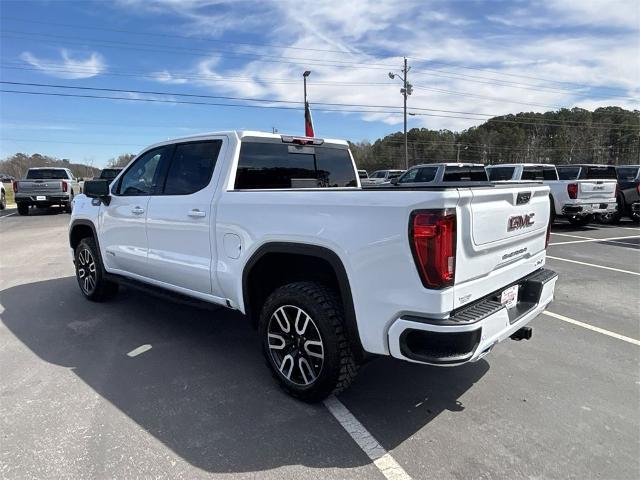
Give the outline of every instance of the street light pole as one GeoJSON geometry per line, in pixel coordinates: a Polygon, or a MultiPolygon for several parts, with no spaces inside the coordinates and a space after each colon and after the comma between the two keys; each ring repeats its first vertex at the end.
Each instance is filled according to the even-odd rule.
{"type": "Polygon", "coordinates": [[[404,135],[405,157],[405,169],[409,169],[408,160],[408,149],[407,126],[407,75],[408,71],[407,64],[407,60],[404,56],[403,80],[404,86],[403,90],[404,104],[404,135]]]}
{"type": "Polygon", "coordinates": [[[397,75],[401,79],[403,83],[403,87],[400,91],[403,96],[403,107],[404,129],[404,138],[405,160],[405,168],[409,169],[408,152],[407,121],[407,98],[412,92],[412,86],[407,79],[410,68],[407,64],[407,59],[408,58],[404,57],[404,63],[402,71],[402,75],[396,74],[389,72],[389,78],[394,79],[397,75]]]}

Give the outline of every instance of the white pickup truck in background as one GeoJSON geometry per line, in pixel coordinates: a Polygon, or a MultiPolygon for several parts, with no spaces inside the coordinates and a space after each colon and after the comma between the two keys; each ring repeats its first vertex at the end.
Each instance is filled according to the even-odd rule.
{"type": "Polygon", "coordinates": [[[362,188],[347,142],[234,130],[162,142],[145,149],[112,181],[86,181],[85,194],[77,197],[68,233],[80,290],[89,300],[104,300],[115,294],[120,283],[157,289],[177,297],[201,300],[242,312],[257,326],[267,363],[288,393],[311,402],[348,387],[362,361],[373,355],[389,355],[407,361],[435,365],[458,365],[484,357],[499,342],[507,338],[528,339],[532,331],[527,325],[552,301],[557,274],[544,268],[549,222],[549,188],[538,183],[493,184],[488,182],[435,183],[426,187],[404,184],[362,188]]]}
{"type": "Polygon", "coordinates": [[[571,223],[578,226],[587,224],[593,221],[595,215],[613,213],[617,210],[616,195],[616,188],[617,180],[615,167],[602,165],[570,165],[556,166],[552,164],[499,164],[486,167],[490,180],[498,182],[521,181],[540,181],[550,188],[550,201],[553,207],[552,222],[555,217],[565,217],[571,223]]]}

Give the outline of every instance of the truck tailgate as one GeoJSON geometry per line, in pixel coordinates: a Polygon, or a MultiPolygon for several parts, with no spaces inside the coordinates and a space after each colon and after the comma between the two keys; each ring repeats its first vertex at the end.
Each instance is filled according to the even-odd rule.
{"type": "Polygon", "coordinates": [[[501,185],[490,188],[460,190],[459,217],[454,293],[454,309],[509,285],[544,265],[544,255],[550,207],[548,186],[533,184],[501,185]]]}
{"type": "Polygon", "coordinates": [[[582,180],[577,182],[578,184],[578,199],[593,200],[601,200],[605,201],[615,197],[616,184],[616,180],[582,180]]]}
{"type": "Polygon", "coordinates": [[[58,193],[62,192],[61,180],[20,180],[18,183],[18,192],[27,194],[34,193],[41,193],[45,194],[58,193]]]}

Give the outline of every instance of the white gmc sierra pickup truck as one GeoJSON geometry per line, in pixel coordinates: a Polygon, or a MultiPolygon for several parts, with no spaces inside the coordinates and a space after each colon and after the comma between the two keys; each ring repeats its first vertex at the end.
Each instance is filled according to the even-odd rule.
{"type": "Polygon", "coordinates": [[[315,401],[348,386],[362,361],[374,355],[388,355],[411,362],[452,366],[482,358],[501,340],[530,338],[531,330],[525,326],[552,302],[557,274],[544,268],[549,216],[548,187],[533,183],[495,185],[486,181],[422,185],[412,184],[362,188],[346,141],[236,131],[190,137],[156,144],[143,151],[112,181],[86,181],[83,195],[76,196],[69,234],[80,291],[90,300],[101,301],[115,294],[120,283],[158,288],[177,297],[203,300],[243,312],[257,326],[267,362],[288,393],[307,401],[315,401]]]}
{"type": "Polygon", "coordinates": [[[555,217],[564,217],[573,225],[582,226],[592,222],[595,215],[602,215],[613,214],[617,211],[616,194],[616,172],[615,167],[603,165],[568,165],[556,166],[552,164],[507,164],[491,165],[486,167],[489,179],[496,182],[505,181],[539,181],[550,188],[550,202],[552,206],[551,223],[555,217]]]}

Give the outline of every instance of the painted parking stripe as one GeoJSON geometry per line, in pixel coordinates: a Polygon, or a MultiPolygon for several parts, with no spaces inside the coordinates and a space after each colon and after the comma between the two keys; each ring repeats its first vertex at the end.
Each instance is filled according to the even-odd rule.
{"type": "Polygon", "coordinates": [[[633,245],[638,245],[634,243],[620,241],[626,239],[633,239],[640,238],[640,235],[632,235],[630,236],[614,237],[597,239],[586,237],[576,237],[578,238],[582,238],[581,240],[577,240],[562,242],[551,243],[550,245],[561,245],[582,243],[597,242],[609,242],[622,244],[633,245]]]}
{"type": "Polygon", "coordinates": [[[13,213],[8,213],[10,214],[0,216],[0,218],[4,218],[16,215],[16,212],[11,212],[13,213]]]}
{"type": "Polygon", "coordinates": [[[629,337],[613,332],[579,321],[570,318],[562,315],[547,311],[542,312],[546,315],[563,321],[569,323],[594,331],[638,346],[640,346],[640,340],[629,337]]]}
{"type": "Polygon", "coordinates": [[[137,356],[151,349],[153,347],[149,344],[145,344],[138,347],[127,353],[127,356],[132,357],[132,358],[137,356]]]}
{"type": "Polygon", "coordinates": [[[572,263],[598,268],[629,274],[633,275],[640,276],[640,273],[611,267],[583,262],[575,260],[568,259],[557,257],[547,255],[546,258],[549,259],[557,260],[572,263]]]}
{"type": "Polygon", "coordinates": [[[401,466],[396,461],[379,443],[370,433],[336,397],[333,395],[324,400],[324,404],[330,412],[353,439],[374,463],[374,464],[388,480],[411,480],[411,478],[401,466]]]}
{"type": "Polygon", "coordinates": [[[551,232],[551,235],[561,236],[565,237],[583,239],[590,239],[593,237],[588,237],[575,235],[559,233],[551,232]]]}

